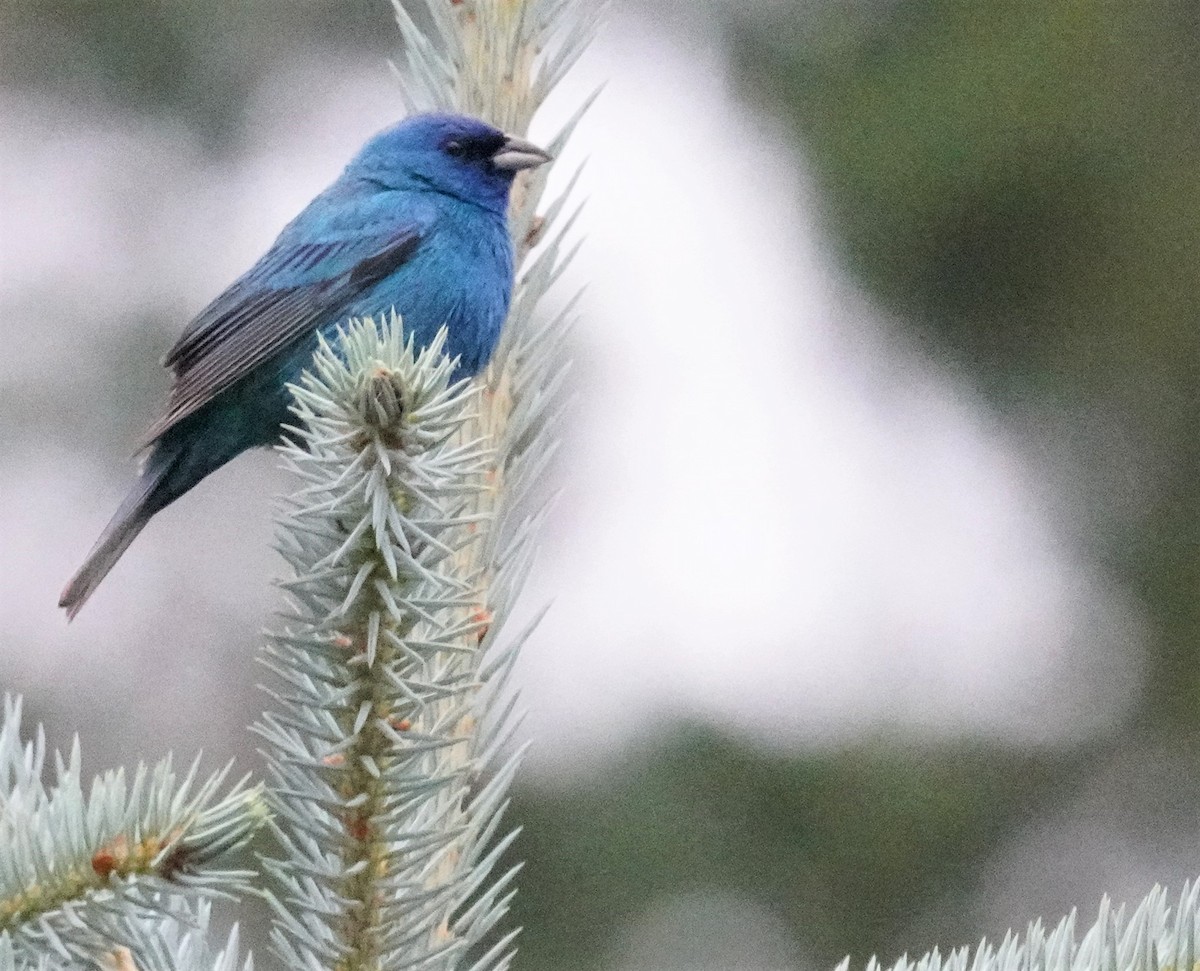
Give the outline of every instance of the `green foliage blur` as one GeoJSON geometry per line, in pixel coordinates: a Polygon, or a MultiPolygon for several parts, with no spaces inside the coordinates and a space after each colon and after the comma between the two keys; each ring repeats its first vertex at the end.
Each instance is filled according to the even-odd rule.
{"type": "MultiPolygon", "coordinates": [[[[1147,675],[1134,713],[1118,731],[1063,749],[1035,753],[954,741],[891,739],[797,756],[767,755],[710,728],[685,724],[579,790],[518,789],[512,820],[526,827],[515,854],[526,862],[514,920],[525,927],[519,966],[531,971],[601,968],[610,956],[614,934],[660,895],[716,888],[754,898],[787,926],[812,966],[966,943],[1006,928],[972,926],[968,909],[943,906],[979,892],[981,865],[1023,826],[1061,806],[1136,750],[1139,760],[1180,756],[1193,770],[1200,728],[1200,434],[1200,346],[1194,324],[1200,240],[1200,6],[1181,0],[901,0],[829,3],[734,7],[722,26],[746,98],[789,122],[816,174],[823,224],[845,267],[880,304],[898,313],[930,354],[962,372],[1051,453],[1062,453],[1083,473],[1070,519],[1099,564],[1134,595],[1150,620],[1147,675]],[[915,915],[940,914],[917,927],[915,915]]],[[[215,142],[237,136],[238,106],[265,59],[317,41],[355,45],[381,60],[392,51],[385,3],[321,0],[21,0],[0,6],[1,81],[186,122],[215,142]]]]}
{"type": "MultiPolygon", "coordinates": [[[[520,957],[525,968],[599,967],[613,929],[637,918],[658,897],[693,889],[731,893],[754,901],[789,927],[808,955],[831,966],[849,953],[860,966],[874,953],[924,952],[936,941],[914,935],[912,916],[935,906],[946,895],[965,896],[973,890],[976,872],[1003,834],[1036,816],[1048,798],[1080,781],[1068,760],[975,746],[935,748],[876,743],[822,756],[769,756],[701,727],[684,725],[630,765],[596,780],[584,792],[520,792],[516,815],[525,827],[518,854],[527,861],[514,919],[527,928],[520,957]]],[[[976,933],[952,922],[936,927],[952,942],[976,933]]]]}
{"type": "Polygon", "coordinates": [[[746,18],[731,31],[748,93],[762,98],[792,123],[816,171],[827,227],[853,272],[876,297],[920,329],[929,350],[961,367],[1004,408],[1020,417],[1084,416],[1045,440],[1087,469],[1083,540],[1146,608],[1155,629],[1138,727],[1169,736],[1200,724],[1200,666],[1195,662],[1200,620],[1200,349],[1195,326],[1200,243],[1200,8],[1188,1],[1002,0],[981,4],[941,0],[907,0],[888,4],[829,3],[802,22],[766,25],[746,18]]]}

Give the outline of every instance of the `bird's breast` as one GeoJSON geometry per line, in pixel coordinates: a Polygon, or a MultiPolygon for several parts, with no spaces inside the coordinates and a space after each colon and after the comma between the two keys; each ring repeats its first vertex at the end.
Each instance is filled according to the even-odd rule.
{"type": "Polygon", "coordinates": [[[395,310],[403,319],[405,332],[415,335],[418,344],[427,344],[444,324],[448,329],[448,354],[460,358],[459,376],[477,373],[486,365],[496,346],[509,304],[513,281],[512,247],[503,219],[450,219],[435,225],[409,260],[359,297],[346,316],[377,316],[395,310]]]}

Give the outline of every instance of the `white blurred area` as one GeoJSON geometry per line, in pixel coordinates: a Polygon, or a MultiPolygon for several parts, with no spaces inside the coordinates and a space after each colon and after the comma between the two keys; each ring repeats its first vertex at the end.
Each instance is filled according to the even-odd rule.
{"type": "MultiPolygon", "coordinates": [[[[718,48],[618,14],[533,134],[546,139],[577,100],[603,80],[607,86],[559,169],[560,183],[583,157],[586,243],[559,294],[589,286],[572,348],[574,395],[542,557],[524,597],[524,616],[553,601],[519,668],[536,773],[584,774],[676,717],[694,718],[772,746],[828,745],[879,734],[987,735],[1024,744],[1055,744],[1117,721],[1138,678],[1122,646],[1138,636],[1139,619],[1071,545],[1070,494],[1052,494],[1017,434],[990,415],[974,391],[909,345],[836,274],[824,256],[802,164],[781,132],[737,98],[718,48]]],[[[82,419],[107,376],[90,365],[121,322],[168,306],[179,319],[145,355],[148,367],[200,306],[259,255],[286,220],[331,179],[365,136],[397,117],[402,103],[385,65],[316,51],[267,77],[247,116],[253,137],[233,160],[209,158],[191,134],[14,95],[0,104],[0,210],[3,214],[0,389],[6,407],[32,407],[46,393],[82,419]],[[30,304],[32,293],[55,292],[58,305],[30,304]]],[[[135,429],[114,453],[93,459],[2,425],[0,471],[0,687],[20,692],[59,732],[86,728],[92,765],[203,745],[221,756],[240,748],[259,704],[251,645],[273,606],[270,504],[287,483],[268,454],[243,458],[156,518],[71,627],[54,607],[58,593],[127,487],[135,429]]]]}

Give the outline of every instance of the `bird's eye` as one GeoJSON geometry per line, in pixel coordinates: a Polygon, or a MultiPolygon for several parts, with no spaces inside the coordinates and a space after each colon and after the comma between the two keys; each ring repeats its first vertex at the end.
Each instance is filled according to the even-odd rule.
{"type": "Polygon", "coordinates": [[[467,148],[461,141],[450,141],[445,145],[444,150],[448,155],[455,157],[463,157],[467,152],[467,148]]]}

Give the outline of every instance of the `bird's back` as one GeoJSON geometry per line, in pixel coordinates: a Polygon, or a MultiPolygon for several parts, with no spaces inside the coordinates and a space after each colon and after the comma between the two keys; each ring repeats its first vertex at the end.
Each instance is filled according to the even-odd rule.
{"type": "Polygon", "coordinates": [[[443,325],[449,327],[448,354],[461,359],[456,377],[474,374],[486,364],[497,342],[511,296],[513,261],[505,216],[441,192],[409,189],[384,191],[344,176],[319,196],[283,230],[266,254],[194,319],[166,358],[176,377],[166,413],[150,432],[152,441],[206,413],[250,412],[236,417],[239,437],[255,432],[242,448],[272,442],[287,414],[287,383],[296,381],[311,360],[320,332],[328,338],[349,319],[397,312],[419,345],[428,343],[443,325]]]}

